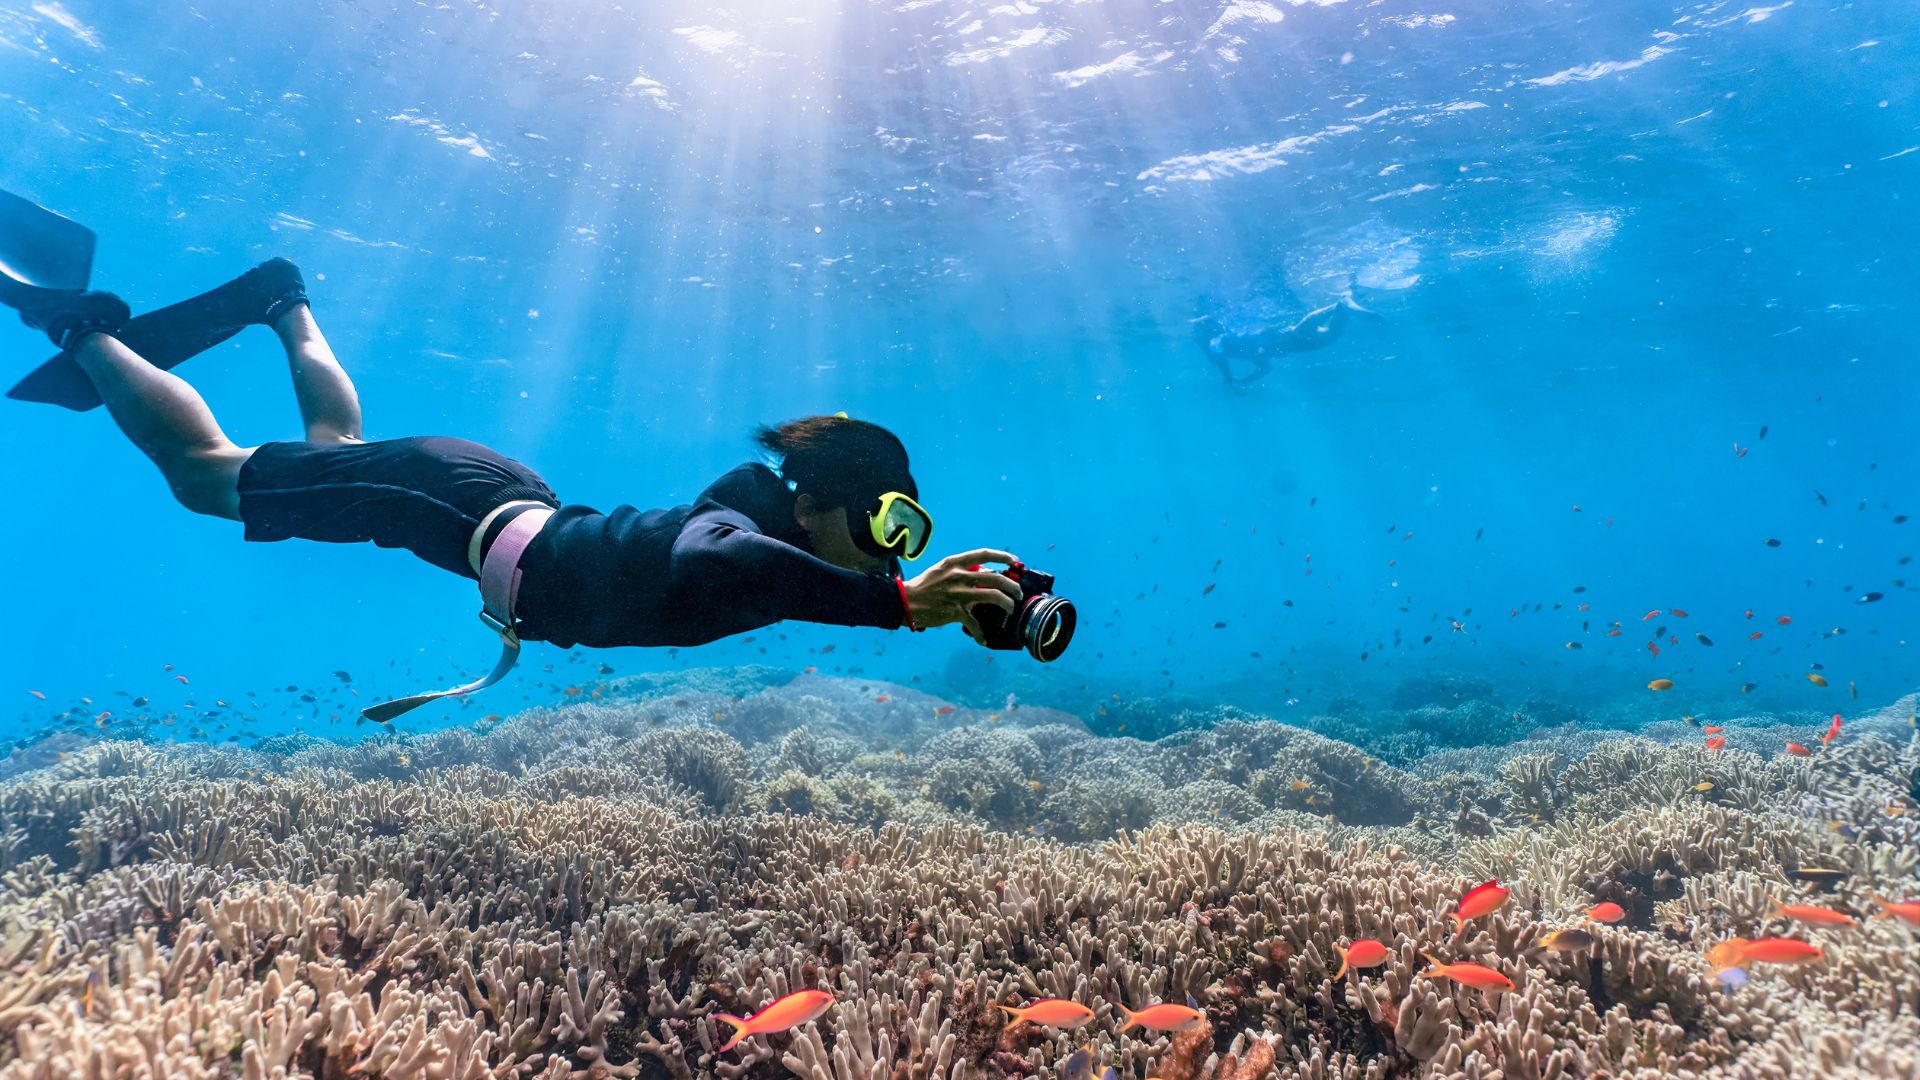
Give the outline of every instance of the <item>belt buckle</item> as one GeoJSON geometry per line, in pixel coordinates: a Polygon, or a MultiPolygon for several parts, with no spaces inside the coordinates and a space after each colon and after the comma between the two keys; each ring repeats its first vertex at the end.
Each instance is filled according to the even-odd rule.
{"type": "Polygon", "coordinates": [[[500,636],[503,642],[518,649],[521,643],[515,630],[498,619],[490,612],[483,609],[478,616],[481,622],[500,636]]]}

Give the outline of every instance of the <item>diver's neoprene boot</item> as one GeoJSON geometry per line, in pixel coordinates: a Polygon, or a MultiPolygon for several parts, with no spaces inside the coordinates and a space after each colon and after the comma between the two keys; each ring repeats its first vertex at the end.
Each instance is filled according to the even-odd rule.
{"type": "Polygon", "coordinates": [[[126,327],[131,315],[128,305],[114,293],[94,291],[42,290],[20,307],[21,321],[31,328],[44,331],[55,346],[65,352],[89,333],[100,332],[117,335],[126,327]]]}
{"type": "Polygon", "coordinates": [[[231,284],[242,292],[248,322],[270,326],[280,316],[295,305],[308,304],[302,273],[294,263],[284,258],[274,257],[246,272],[231,284]]]}

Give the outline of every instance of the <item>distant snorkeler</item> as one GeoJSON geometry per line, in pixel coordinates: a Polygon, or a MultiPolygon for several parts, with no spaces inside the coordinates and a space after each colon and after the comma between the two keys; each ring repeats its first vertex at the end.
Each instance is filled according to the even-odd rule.
{"type": "Polygon", "coordinates": [[[1331,303],[1314,309],[1290,325],[1267,325],[1251,330],[1226,332],[1215,316],[1204,316],[1194,322],[1196,338],[1229,386],[1235,389],[1246,389],[1270,373],[1279,359],[1324,348],[1339,339],[1355,317],[1383,323],[1385,318],[1357,303],[1350,290],[1331,303]]]}
{"type": "Polygon", "coordinates": [[[137,317],[111,292],[86,291],[94,237],[83,226],[0,191],[0,298],[61,349],[8,395],[84,411],[104,403],[122,432],[158,466],[179,503],[195,513],[241,521],[246,541],[310,540],[404,548],[431,564],[480,582],[486,622],[502,640],[501,660],[481,681],[373,706],[362,716],[383,723],[426,702],[491,686],[511,670],[523,639],[564,647],[693,646],[786,620],[916,630],[959,622],[978,643],[1055,660],[1071,641],[1076,615],[1070,602],[1051,595],[1052,579],[1001,550],[981,548],[949,556],[909,581],[898,564],[923,555],[932,530],[900,439],[879,425],[840,414],[809,416],[757,431],[756,440],[780,465],[742,464],[706,487],[691,505],[644,511],[623,504],[609,513],[562,502],[535,471],[482,445],[450,436],[363,441],[361,403],[312,314],[300,269],[275,258],[208,292],[137,317]],[[243,447],[230,442],[199,393],[169,370],[253,325],[269,327],[284,345],[304,425],[304,439],[243,447]]]}

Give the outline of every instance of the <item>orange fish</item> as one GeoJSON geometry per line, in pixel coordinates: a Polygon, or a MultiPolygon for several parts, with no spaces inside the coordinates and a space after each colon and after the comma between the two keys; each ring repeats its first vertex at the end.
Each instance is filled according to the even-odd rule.
{"type": "Polygon", "coordinates": [[[891,699],[890,695],[886,694],[879,694],[874,700],[878,703],[884,703],[890,701],[891,699]]]}
{"type": "Polygon", "coordinates": [[[174,676],[178,682],[184,685],[189,683],[188,677],[184,675],[177,675],[174,676]]]}
{"type": "Polygon", "coordinates": [[[1433,966],[1421,975],[1432,978],[1444,977],[1471,987],[1504,991],[1513,989],[1513,984],[1506,976],[1495,970],[1476,963],[1466,962],[1447,964],[1426,953],[1422,953],[1433,966]]]}
{"type": "Polygon", "coordinates": [[[1811,756],[1811,752],[1809,748],[1795,742],[1788,741],[1786,745],[1786,750],[1790,755],[1797,756],[1811,756]]]}
{"type": "Polygon", "coordinates": [[[1337,980],[1350,968],[1358,969],[1371,968],[1386,962],[1392,955],[1386,946],[1377,940],[1369,939],[1361,939],[1344,949],[1335,944],[1334,948],[1341,958],[1341,964],[1332,977],[1337,980]]]}
{"type": "Polygon", "coordinates": [[[1654,609],[1647,612],[1643,617],[1643,622],[1650,621],[1663,613],[1658,609],[1654,609]]]}
{"type": "Polygon", "coordinates": [[[1672,680],[1665,678],[1658,678],[1650,681],[1647,685],[1649,690],[1658,691],[1664,691],[1670,689],[1675,685],[1672,680]]]}
{"type": "Polygon", "coordinates": [[[1726,741],[1725,736],[1711,736],[1706,739],[1705,744],[1706,748],[1710,750],[1719,750],[1724,748],[1726,741]]]}
{"type": "Polygon", "coordinates": [[[1780,616],[1776,618],[1776,623],[1783,626],[1791,624],[1792,620],[1790,616],[1780,616]]]}
{"type": "Polygon", "coordinates": [[[757,1035],[781,1032],[815,1020],[834,1004],[835,998],[831,993],[818,990],[803,990],[783,996],[749,1018],[720,1013],[713,1015],[736,1028],[733,1035],[720,1049],[721,1053],[731,1049],[744,1039],[757,1035]]]}
{"type": "Polygon", "coordinates": [[[1456,921],[1456,933],[1462,932],[1466,921],[1488,914],[1507,903],[1511,896],[1511,891],[1498,885],[1497,881],[1488,881],[1470,890],[1459,899],[1456,913],[1451,916],[1456,921]]]}
{"type": "Polygon", "coordinates": [[[1897,918],[1920,928],[1920,901],[1893,902],[1874,895],[1871,899],[1882,909],[1876,918],[1897,918]]]}
{"type": "Polygon", "coordinates": [[[1191,1007],[1169,1003],[1156,1004],[1137,1011],[1127,1009],[1124,1005],[1116,1004],[1128,1019],[1117,1031],[1124,1032],[1136,1026],[1154,1030],[1181,1032],[1193,1030],[1206,1023],[1205,1014],[1191,1007]]]}
{"type": "Polygon", "coordinates": [[[1741,963],[1733,966],[1743,966],[1747,963],[1757,962],[1776,963],[1803,963],[1821,960],[1825,956],[1821,949],[1805,941],[1787,938],[1766,938],[1748,942],[1737,950],[1741,963]]]}
{"type": "Polygon", "coordinates": [[[1065,999],[1047,998],[1035,1002],[1021,1009],[1005,1005],[996,1006],[1014,1018],[1006,1026],[1011,1027],[1024,1021],[1047,1026],[1063,1028],[1076,1028],[1094,1019],[1094,1011],[1079,1003],[1065,999]]]}
{"type": "Polygon", "coordinates": [[[1834,714],[1828,730],[1822,737],[1823,745],[1829,745],[1839,735],[1842,725],[1842,718],[1840,714],[1834,714]]]}
{"type": "Polygon", "coordinates": [[[1806,678],[1813,684],[1820,687],[1826,687],[1829,681],[1823,676],[1816,672],[1808,672],[1806,678]]]}
{"type": "Polygon", "coordinates": [[[1847,927],[1855,925],[1855,920],[1849,916],[1829,908],[1816,905],[1784,905],[1776,902],[1773,917],[1789,918],[1813,925],[1835,927],[1847,927]]]}
{"type": "Polygon", "coordinates": [[[1717,944],[1708,949],[1706,956],[1709,963],[1716,971],[1732,967],[1743,967],[1746,962],[1743,957],[1743,951],[1752,942],[1748,939],[1736,937],[1717,944]]]}
{"type": "Polygon", "coordinates": [[[1623,920],[1626,914],[1621,905],[1608,901],[1598,903],[1587,911],[1588,917],[1597,922],[1609,924],[1623,920]]]}
{"type": "Polygon", "coordinates": [[[1708,725],[1703,729],[1706,734],[1717,734],[1724,731],[1724,726],[1708,725]]]}
{"type": "Polygon", "coordinates": [[[1751,640],[1757,640],[1763,637],[1763,632],[1757,631],[1750,633],[1749,638],[1751,640]]]}

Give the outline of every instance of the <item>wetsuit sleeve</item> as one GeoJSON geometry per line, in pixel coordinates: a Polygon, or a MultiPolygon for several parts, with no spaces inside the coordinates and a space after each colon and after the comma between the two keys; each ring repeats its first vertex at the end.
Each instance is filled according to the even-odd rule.
{"type": "Polygon", "coordinates": [[[690,518],[672,547],[671,574],[675,592],[710,609],[716,605],[756,613],[770,619],[898,629],[904,620],[898,587],[890,576],[841,569],[789,544],[746,528],[732,514],[705,514],[690,518]]]}

